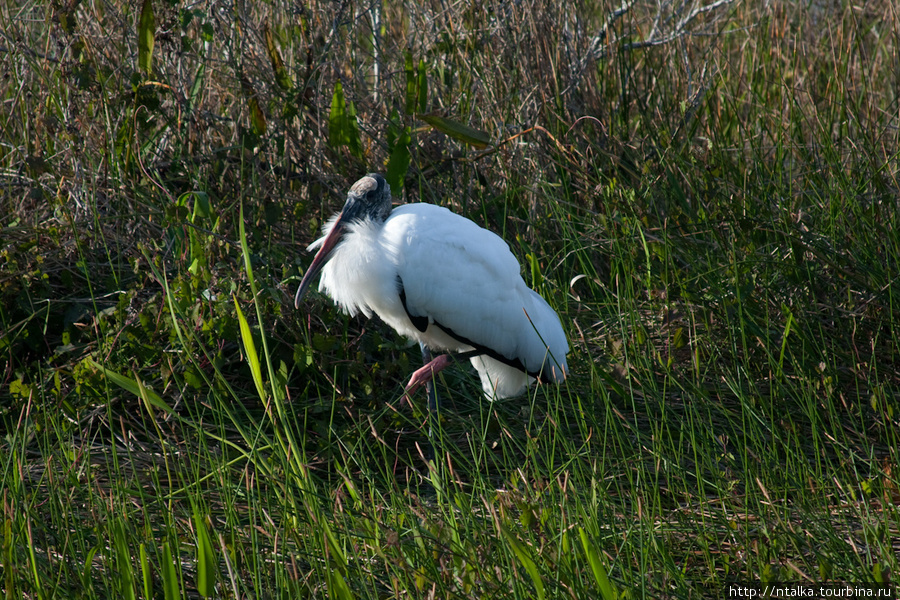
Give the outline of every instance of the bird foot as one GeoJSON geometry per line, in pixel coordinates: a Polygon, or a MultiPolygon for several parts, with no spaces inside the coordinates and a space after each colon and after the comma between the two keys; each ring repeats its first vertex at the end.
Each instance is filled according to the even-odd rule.
{"type": "Polygon", "coordinates": [[[424,366],[415,371],[412,375],[405,389],[407,395],[411,395],[422,386],[433,380],[435,375],[452,363],[453,359],[449,354],[440,355],[429,362],[424,366]]]}

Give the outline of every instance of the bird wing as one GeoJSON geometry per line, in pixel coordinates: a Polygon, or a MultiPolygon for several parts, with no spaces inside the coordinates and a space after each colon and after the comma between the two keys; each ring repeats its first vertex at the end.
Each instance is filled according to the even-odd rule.
{"type": "MultiPolygon", "coordinates": [[[[548,362],[565,370],[565,357],[568,347],[558,316],[542,297],[529,288],[521,277],[519,264],[503,238],[442,207],[423,203],[404,205],[394,209],[381,231],[381,240],[386,254],[394,263],[402,290],[405,310],[412,318],[425,317],[451,337],[465,345],[487,350],[511,361],[518,361],[528,373],[539,374],[545,364],[549,350],[554,359],[548,362]]],[[[435,342],[420,336],[426,344],[435,342]]]]}

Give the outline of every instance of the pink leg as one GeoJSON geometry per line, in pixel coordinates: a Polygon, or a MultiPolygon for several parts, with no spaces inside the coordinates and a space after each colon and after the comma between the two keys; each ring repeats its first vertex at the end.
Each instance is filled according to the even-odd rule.
{"type": "Polygon", "coordinates": [[[432,360],[424,366],[415,371],[406,387],[407,394],[410,395],[423,385],[433,380],[434,376],[452,363],[454,359],[450,355],[444,354],[437,357],[432,360]]]}

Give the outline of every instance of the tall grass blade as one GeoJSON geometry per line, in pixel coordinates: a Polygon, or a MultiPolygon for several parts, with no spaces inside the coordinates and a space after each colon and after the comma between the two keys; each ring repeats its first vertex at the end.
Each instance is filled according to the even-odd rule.
{"type": "Polygon", "coordinates": [[[142,400],[148,405],[163,411],[168,414],[172,413],[173,409],[156,393],[142,384],[139,380],[129,378],[115,371],[102,366],[90,357],[86,357],[85,362],[93,368],[103,373],[108,379],[121,388],[131,393],[142,400]]]}

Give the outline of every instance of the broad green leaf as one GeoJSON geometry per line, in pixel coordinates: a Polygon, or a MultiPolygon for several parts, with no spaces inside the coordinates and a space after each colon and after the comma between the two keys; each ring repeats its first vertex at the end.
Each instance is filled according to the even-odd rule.
{"type": "Polygon", "coordinates": [[[171,549],[168,542],[164,542],[162,562],[160,566],[161,570],[161,577],[163,584],[165,600],[179,600],[182,596],[180,583],[177,569],[171,549]]]}
{"type": "Polygon", "coordinates": [[[13,380],[9,385],[9,392],[11,396],[26,399],[34,392],[32,386],[22,381],[22,379],[13,380]]]}
{"type": "MultiPolygon", "coordinates": [[[[175,206],[186,207],[189,199],[193,199],[193,213],[190,218],[191,224],[197,224],[203,219],[212,220],[211,207],[208,193],[199,191],[191,191],[180,195],[175,206]]],[[[205,236],[196,229],[190,228],[188,232],[191,264],[188,270],[194,275],[198,275],[203,265],[207,263],[206,245],[204,243],[205,236]]]]}
{"type": "Polygon", "coordinates": [[[672,346],[676,349],[680,349],[686,346],[688,341],[687,336],[685,332],[683,327],[680,327],[675,330],[672,340],[672,346]]]}
{"type": "Polygon", "coordinates": [[[210,535],[206,524],[206,520],[196,508],[193,514],[193,518],[197,535],[197,589],[201,596],[209,597],[214,595],[218,572],[218,563],[210,535]]]}
{"type": "Polygon", "coordinates": [[[358,158],[362,159],[362,147],[359,132],[359,128],[355,104],[351,101],[346,104],[347,109],[346,112],[347,117],[346,122],[346,126],[348,142],[347,145],[352,155],[358,158]]]}
{"type": "Polygon", "coordinates": [[[152,64],[155,35],[155,18],[151,0],[144,0],[143,3],[138,25],[138,68],[148,76],[152,74],[152,64]]]}
{"type": "Polygon", "coordinates": [[[340,600],[353,600],[353,596],[346,581],[338,569],[328,569],[326,576],[326,582],[329,592],[328,597],[340,600]]]}
{"type": "Polygon", "coordinates": [[[153,596],[152,571],[150,566],[145,544],[141,543],[139,547],[139,556],[143,581],[143,590],[145,598],[152,598],[153,596]]]}
{"type": "Polygon", "coordinates": [[[202,218],[211,219],[211,206],[209,196],[206,192],[198,191],[194,191],[192,192],[187,192],[194,198],[193,212],[191,222],[195,224],[197,223],[198,218],[202,218]]]}
{"type": "Polygon", "coordinates": [[[534,584],[538,600],[543,600],[545,593],[543,583],[536,565],[529,552],[526,546],[519,541],[506,527],[501,525],[501,531],[519,561],[522,565],[534,584]]]}
{"type": "Polygon", "coordinates": [[[876,583],[882,584],[889,583],[885,579],[885,573],[881,562],[876,562],[872,567],[872,572],[873,578],[876,583]]]}
{"type": "Polygon", "coordinates": [[[399,196],[402,189],[404,180],[409,168],[410,160],[409,144],[411,143],[411,139],[409,128],[405,128],[395,141],[394,146],[388,161],[385,177],[391,189],[392,194],[399,196]]]}
{"type": "Polygon", "coordinates": [[[404,128],[399,126],[400,118],[396,109],[393,109],[388,118],[388,126],[385,132],[385,138],[389,153],[392,153],[397,141],[401,135],[404,128]]]}
{"type": "Polygon", "coordinates": [[[196,230],[190,228],[189,233],[189,241],[191,260],[191,264],[188,270],[194,275],[198,275],[205,261],[206,255],[200,236],[196,230]]]}
{"type": "Polygon", "coordinates": [[[346,143],[344,127],[344,123],[346,119],[346,108],[341,81],[336,82],[332,98],[331,107],[329,115],[329,143],[334,148],[338,148],[346,143]]]}
{"type": "Polygon", "coordinates": [[[346,145],[354,156],[361,158],[361,146],[355,108],[352,102],[347,103],[343,94],[342,84],[338,81],[335,85],[329,117],[329,144],[334,148],[346,145]]]}
{"type": "Polygon", "coordinates": [[[603,599],[606,600],[616,600],[618,597],[618,592],[610,581],[601,561],[599,553],[595,547],[590,541],[587,534],[584,529],[579,527],[579,534],[582,546],[603,599]]]}
{"type": "Polygon", "coordinates": [[[420,59],[418,67],[418,105],[419,103],[418,112],[423,114],[426,110],[427,104],[427,81],[425,64],[424,59],[420,59]]]}
{"type": "Polygon", "coordinates": [[[485,132],[432,113],[433,114],[420,115],[420,118],[437,130],[453,138],[480,149],[488,146],[492,143],[489,135],[485,132]]]}

